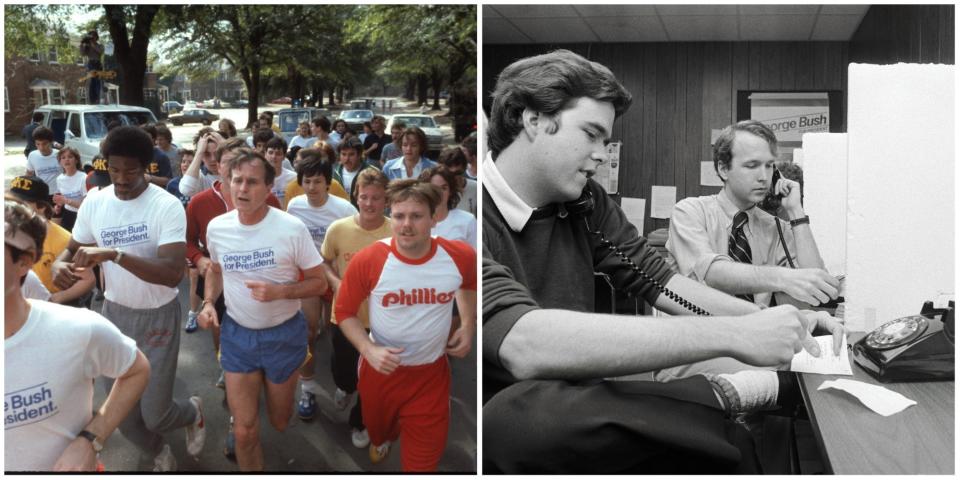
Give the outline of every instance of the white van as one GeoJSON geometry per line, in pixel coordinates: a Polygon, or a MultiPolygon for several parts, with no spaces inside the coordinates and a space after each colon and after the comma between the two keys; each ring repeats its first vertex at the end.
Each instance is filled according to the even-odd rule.
{"type": "Polygon", "coordinates": [[[132,125],[137,126],[158,121],[148,108],[120,105],[45,105],[34,110],[45,115],[41,124],[53,130],[55,141],[78,150],[81,156],[81,161],[84,165],[91,164],[93,157],[99,153],[99,146],[107,132],[109,122],[116,121],[123,125],[132,125]]]}

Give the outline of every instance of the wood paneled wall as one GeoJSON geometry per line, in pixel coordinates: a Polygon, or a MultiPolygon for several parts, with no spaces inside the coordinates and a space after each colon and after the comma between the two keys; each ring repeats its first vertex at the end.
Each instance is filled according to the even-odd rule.
{"type": "Polygon", "coordinates": [[[868,11],[850,42],[850,60],[857,63],[894,64],[899,62],[910,63],[931,63],[954,64],[955,46],[955,5],[872,5],[868,11]]]}
{"type": "Polygon", "coordinates": [[[566,48],[609,67],[633,95],[633,106],[615,123],[613,139],[622,140],[620,182],[620,195],[648,199],[644,234],[668,226],[668,220],[650,219],[649,199],[652,185],[677,186],[677,199],[716,193],[719,187],[700,187],[700,162],[711,160],[710,129],[718,129],[736,121],[737,90],[841,90],[845,94],[849,59],[848,42],[675,42],[669,43],[539,45],[484,45],[482,87],[488,97],[501,70],[517,59],[561,48],[566,48]]]}

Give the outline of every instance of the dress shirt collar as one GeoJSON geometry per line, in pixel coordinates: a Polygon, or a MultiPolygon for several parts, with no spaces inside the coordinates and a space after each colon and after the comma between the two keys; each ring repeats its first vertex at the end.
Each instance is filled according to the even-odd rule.
{"type": "MultiPolygon", "coordinates": [[[[730,201],[725,190],[721,190],[717,195],[717,202],[721,209],[727,217],[727,230],[732,226],[734,217],[741,210],[730,201]]],[[[749,232],[758,219],[758,214],[761,210],[755,206],[745,210],[748,215],[748,222],[744,228],[749,232]]]]}
{"type": "Polygon", "coordinates": [[[509,185],[498,169],[492,158],[492,154],[488,152],[483,164],[484,180],[483,185],[511,229],[515,232],[520,232],[532,216],[534,209],[525,203],[509,185]]]}

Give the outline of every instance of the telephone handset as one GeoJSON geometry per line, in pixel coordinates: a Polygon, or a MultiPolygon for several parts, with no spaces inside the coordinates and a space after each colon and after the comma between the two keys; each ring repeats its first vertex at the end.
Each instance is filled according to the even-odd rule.
{"type": "Polygon", "coordinates": [[[594,207],[593,193],[586,186],[578,199],[573,201],[564,203],[563,208],[567,213],[577,215],[583,219],[586,230],[591,234],[598,237],[601,245],[605,247],[618,257],[643,279],[653,285],[659,292],[690,311],[701,316],[710,316],[711,314],[680,296],[663,285],[645,272],[615,244],[606,238],[602,231],[591,229],[588,218],[594,207]]]}
{"type": "Polygon", "coordinates": [[[954,378],[955,339],[954,326],[954,302],[949,300],[947,308],[937,309],[928,301],[923,306],[919,315],[912,315],[887,322],[865,336],[853,346],[854,361],[863,369],[882,382],[893,382],[950,380],[954,378]]]}

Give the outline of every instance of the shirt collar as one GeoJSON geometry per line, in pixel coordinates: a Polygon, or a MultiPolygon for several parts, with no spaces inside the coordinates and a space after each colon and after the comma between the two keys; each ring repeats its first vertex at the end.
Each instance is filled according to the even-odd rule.
{"type": "MultiPolygon", "coordinates": [[[[732,203],[723,191],[721,191],[716,195],[718,204],[728,219],[728,227],[732,226],[734,216],[741,210],[737,206],[732,203]]],[[[745,227],[750,232],[751,226],[759,219],[758,215],[762,210],[755,206],[745,211],[748,216],[748,221],[745,227]]]]}
{"type": "Polygon", "coordinates": [[[508,184],[497,168],[490,152],[488,152],[482,167],[484,174],[484,187],[503,216],[510,228],[515,232],[520,232],[532,216],[534,209],[525,203],[508,184]]]}

